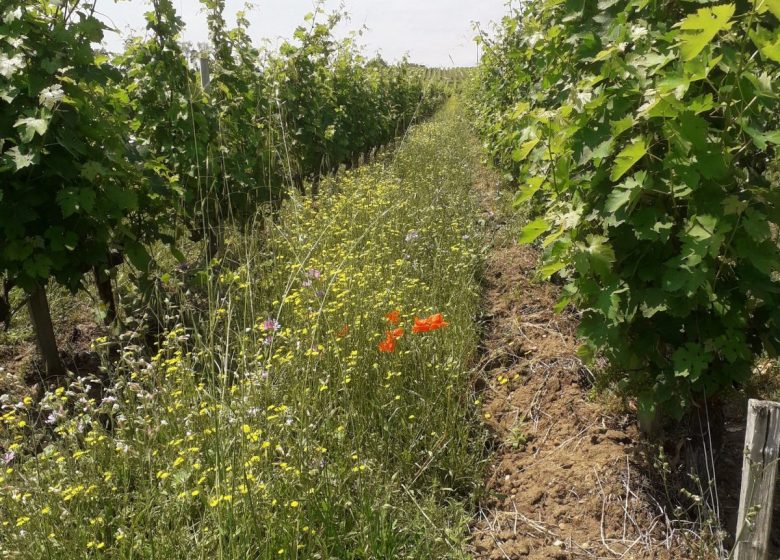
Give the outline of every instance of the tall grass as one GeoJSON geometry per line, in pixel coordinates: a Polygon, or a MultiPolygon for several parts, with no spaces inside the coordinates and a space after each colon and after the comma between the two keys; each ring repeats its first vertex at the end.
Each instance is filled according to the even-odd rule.
{"type": "Polygon", "coordinates": [[[6,403],[0,411],[0,444],[6,451],[0,477],[0,558],[11,560],[98,558],[145,559],[314,559],[408,559],[460,558],[472,494],[479,479],[481,444],[468,371],[476,348],[477,277],[483,244],[470,191],[474,159],[467,142],[468,128],[450,108],[438,120],[414,128],[394,155],[327,183],[318,201],[292,197],[277,220],[258,218],[256,227],[229,238],[226,265],[186,276],[172,269],[158,283],[160,324],[166,325],[152,351],[141,331],[125,333],[119,341],[99,340],[95,345],[113,356],[102,379],[73,379],[70,385],[49,391],[41,403],[6,403]],[[441,312],[450,326],[428,333],[413,334],[413,320],[441,312]],[[396,328],[406,329],[392,353],[379,351],[379,344],[396,328]],[[392,325],[385,315],[400,310],[399,325],[392,325]]]}

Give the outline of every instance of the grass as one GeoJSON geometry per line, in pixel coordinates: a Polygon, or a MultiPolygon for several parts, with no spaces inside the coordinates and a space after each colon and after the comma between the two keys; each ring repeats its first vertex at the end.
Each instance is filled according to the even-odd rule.
{"type": "Polygon", "coordinates": [[[482,441],[469,372],[479,339],[474,320],[477,311],[483,240],[470,190],[475,153],[464,139],[469,129],[450,106],[436,121],[415,127],[392,157],[328,182],[318,202],[292,197],[277,221],[258,218],[256,227],[229,239],[226,264],[185,277],[173,269],[160,277],[155,313],[165,327],[152,351],[140,326],[114,340],[98,339],[94,347],[105,356],[105,373],[99,378],[74,379],[67,387],[52,388],[38,405],[29,399],[0,408],[0,445],[6,452],[0,478],[0,558],[11,560],[95,558],[158,559],[402,559],[462,558],[473,495],[480,482],[482,441]],[[413,320],[442,312],[449,326],[433,332],[413,334],[413,320]],[[406,329],[393,352],[380,352],[379,345],[395,327],[406,329]],[[398,325],[391,325],[386,314],[400,310],[398,325]],[[106,358],[120,344],[119,357],[106,358]]]}

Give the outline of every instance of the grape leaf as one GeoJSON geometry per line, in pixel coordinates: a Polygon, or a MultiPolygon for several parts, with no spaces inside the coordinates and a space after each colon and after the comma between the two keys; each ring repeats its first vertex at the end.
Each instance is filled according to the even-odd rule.
{"type": "Polygon", "coordinates": [[[639,161],[646,155],[648,147],[645,140],[641,137],[634,140],[631,144],[627,146],[617,155],[610,179],[613,181],[617,181],[624,175],[639,161]]]}
{"type": "Polygon", "coordinates": [[[541,188],[545,181],[544,177],[539,176],[533,177],[528,180],[526,185],[520,187],[519,191],[514,200],[515,207],[519,206],[531,199],[536,192],[541,188]]]}
{"type": "Polygon", "coordinates": [[[616,121],[611,121],[611,133],[614,139],[616,138],[624,132],[632,127],[635,123],[635,119],[630,115],[616,121]]]}
{"type": "Polygon", "coordinates": [[[641,293],[641,301],[640,308],[643,316],[650,319],[658,313],[665,311],[669,308],[667,295],[662,290],[654,288],[651,288],[641,293]]]}
{"type": "Polygon", "coordinates": [[[770,226],[765,215],[758,211],[752,209],[748,209],[743,220],[743,226],[745,230],[752,239],[760,243],[770,238],[771,234],[770,226]]]}
{"type": "Polygon", "coordinates": [[[85,163],[82,167],[81,172],[81,176],[91,182],[95,182],[98,177],[101,177],[109,174],[109,172],[100,162],[90,161],[85,163]]]}
{"type": "Polygon", "coordinates": [[[646,172],[641,172],[628,179],[622,184],[615,188],[610,194],[605,204],[605,210],[611,213],[615,213],[627,204],[633,204],[641,194],[641,188],[646,178],[646,172]]]}
{"type": "Polygon", "coordinates": [[[756,30],[749,33],[751,39],[764,57],[776,62],[780,62],[780,29],[772,33],[760,26],[756,30]]]}
{"type": "Polygon", "coordinates": [[[8,150],[7,154],[12,157],[17,171],[28,167],[34,163],[35,157],[33,154],[25,154],[20,151],[16,146],[8,150]]]}
{"type": "Polygon", "coordinates": [[[548,279],[561,270],[566,267],[566,263],[561,261],[551,263],[547,264],[540,268],[540,274],[543,279],[548,279]]]}
{"type": "Polygon", "coordinates": [[[16,121],[14,128],[25,127],[21,134],[21,139],[23,143],[29,143],[34,137],[36,133],[42,136],[46,133],[49,123],[47,119],[33,118],[31,117],[27,118],[23,118],[16,121]]]}
{"type": "Polygon", "coordinates": [[[705,370],[710,360],[700,344],[692,343],[688,343],[674,351],[672,358],[676,378],[677,377],[686,378],[692,382],[697,380],[705,370]]]}
{"type": "Polygon", "coordinates": [[[532,139],[522,144],[519,148],[515,149],[512,153],[512,157],[515,162],[521,162],[525,160],[533,149],[539,144],[540,140],[538,139],[532,139]]]}
{"type": "Polygon", "coordinates": [[[543,219],[538,219],[529,223],[523,228],[518,242],[521,244],[528,244],[532,243],[544,233],[550,229],[550,223],[543,219]]]}
{"type": "Polygon", "coordinates": [[[596,273],[605,278],[609,276],[610,272],[611,266],[616,260],[614,249],[610,246],[606,237],[594,235],[589,235],[587,239],[589,244],[586,249],[589,257],[590,265],[596,273]]]}
{"type": "Polygon", "coordinates": [[[95,191],[89,188],[83,188],[79,189],[71,188],[59,192],[57,196],[57,201],[62,211],[63,217],[67,218],[79,212],[84,211],[90,214],[94,209],[96,199],[96,195],[95,191]]]}
{"type": "Polygon", "coordinates": [[[735,12],[735,4],[725,4],[711,8],[701,8],[694,14],[690,15],[679,24],[682,34],[680,46],[683,60],[688,61],[696,57],[716,36],[719,32],[730,29],[732,25],[731,19],[735,12]]]}
{"type": "Polygon", "coordinates": [[[780,20],[780,0],[754,0],[754,3],[759,13],[765,13],[766,11],[770,11],[780,20]]]}

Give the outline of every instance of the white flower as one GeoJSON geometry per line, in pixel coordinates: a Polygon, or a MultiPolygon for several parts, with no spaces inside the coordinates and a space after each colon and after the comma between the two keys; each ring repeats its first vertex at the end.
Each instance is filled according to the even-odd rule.
{"type": "Polygon", "coordinates": [[[24,57],[20,54],[17,54],[10,58],[3,53],[0,53],[0,75],[8,79],[10,79],[19,69],[23,68],[25,61],[24,57]]]}
{"type": "Polygon", "coordinates": [[[62,100],[65,94],[60,84],[56,84],[41,91],[39,95],[39,103],[47,109],[51,109],[62,100]]]}

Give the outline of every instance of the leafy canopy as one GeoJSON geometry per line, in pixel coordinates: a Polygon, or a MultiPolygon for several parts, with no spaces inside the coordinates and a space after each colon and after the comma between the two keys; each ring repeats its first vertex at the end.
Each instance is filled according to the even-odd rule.
{"type": "Polygon", "coordinates": [[[473,106],[490,155],[521,185],[516,203],[528,205],[537,216],[523,231],[520,242],[541,242],[545,252],[541,275],[560,274],[567,282],[561,307],[572,301],[582,310],[583,356],[600,353],[609,359],[611,379],[638,402],[645,419],[661,412],[679,418],[690,405],[747,379],[758,356],[780,352],[780,238],[780,187],[768,171],[780,143],[780,3],[776,0],[744,2],[686,2],[634,0],[530,0],[505,18],[499,39],[486,47],[473,106]]]}

